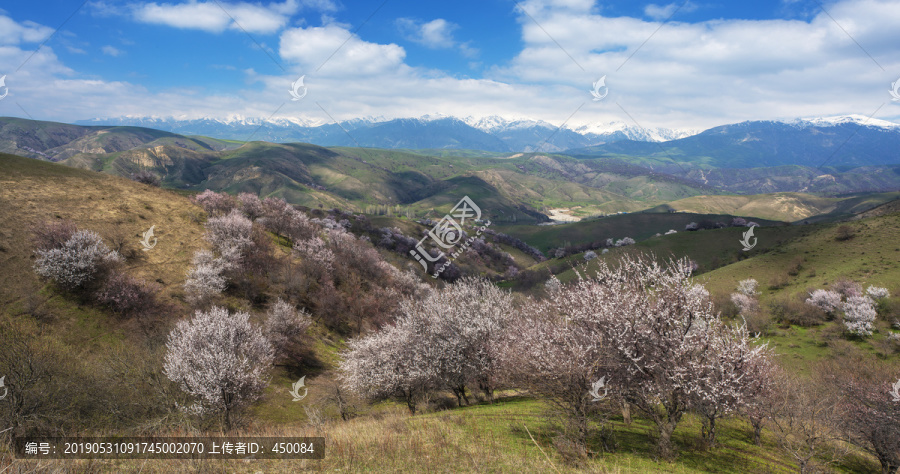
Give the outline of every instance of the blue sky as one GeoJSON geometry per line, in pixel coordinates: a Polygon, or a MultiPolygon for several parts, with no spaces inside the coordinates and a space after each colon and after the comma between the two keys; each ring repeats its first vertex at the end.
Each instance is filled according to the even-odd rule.
{"type": "Polygon", "coordinates": [[[9,93],[0,103],[0,115],[64,121],[116,116],[235,117],[285,117],[316,123],[366,116],[401,117],[434,114],[481,117],[495,115],[588,125],[622,121],[649,127],[702,128],[737,121],[854,114],[898,121],[900,101],[892,101],[888,91],[900,72],[900,1],[864,0],[821,2],[802,0],[653,2],[570,0],[490,0],[449,2],[297,0],[275,2],[203,1],[40,1],[3,5],[0,11],[0,76],[5,75],[9,93]],[[303,100],[291,102],[288,88],[302,74],[309,92],[303,100]],[[590,84],[605,75],[609,93],[602,101],[591,101],[590,84]]]}

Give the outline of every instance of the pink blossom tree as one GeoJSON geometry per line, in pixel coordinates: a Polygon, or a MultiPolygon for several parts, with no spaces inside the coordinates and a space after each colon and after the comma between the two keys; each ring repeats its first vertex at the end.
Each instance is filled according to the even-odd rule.
{"type": "Polygon", "coordinates": [[[164,374],[195,399],[196,403],[188,409],[192,412],[201,415],[218,412],[223,416],[225,428],[230,430],[234,413],[258,398],[267,384],[267,372],[273,361],[273,348],[261,330],[251,325],[248,313],[242,312],[231,314],[224,308],[214,307],[207,311],[197,311],[192,319],[179,321],[168,337],[164,366],[164,374]]]}

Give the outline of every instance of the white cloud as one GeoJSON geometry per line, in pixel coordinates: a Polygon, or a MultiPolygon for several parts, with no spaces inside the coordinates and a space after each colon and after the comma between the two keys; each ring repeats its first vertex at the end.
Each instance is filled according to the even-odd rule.
{"type": "Polygon", "coordinates": [[[470,42],[459,43],[454,37],[454,32],[460,27],[456,24],[440,18],[426,22],[410,18],[399,18],[395,23],[406,39],[431,49],[457,49],[465,56],[471,58],[478,55],[478,50],[472,46],[470,42]]]}
{"type": "Polygon", "coordinates": [[[424,22],[409,18],[401,18],[396,21],[398,27],[407,39],[434,49],[442,49],[451,48],[455,45],[455,41],[453,37],[453,32],[459,26],[440,18],[428,22],[424,22]]]}
{"type": "Polygon", "coordinates": [[[124,53],[120,50],[112,46],[108,45],[101,47],[101,49],[102,53],[113,57],[117,57],[124,53]]]}
{"type": "Polygon", "coordinates": [[[0,45],[16,45],[22,43],[35,43],[43,41],[53,33],[53,29],[30,21],[25,21],[21,23],[16,22],[7,16],[0,16],[0,45]]]}
{"type": "Polygon", "coordinates": [[[666,20],[673,16],[676,12],[681,13],[685,13],[693,11],[697,9],[697,5],[689,2],[684,2],[672,3],[665,5],[648,4],[644,9],[644,14],[654,20],[666,20]]]}
{"type": "Polygon", "coordinates": [[[282,33],[280,40],[279,54],[283,58],[300,66],[299,70],[311,74],[321,67],[321,74],[333,75],[348,77],[389,73],[401,67],[406,54],[403,48],[395,44],[380,44],[364,41],[344,27],[332,24],[320,27],[298,28],[289,29],[282,33]]]}
{"type": "MultiPolygon", "coordinates": [[[[193,29],[216,33],[221,32],[228,28],[245,30],[250,33],[271,34],[283,29],[287,24],[291,16],[303,8],[308,8],[323,11],[333,11],[338,8],[331,0],[314,0],[302,2],[295,0],[286,0],[282,3],[274,3],[265,6],[251,3],[199,2],[194,1],[178,4],[168,4],[146,3],[133,6],[133,18],[140,22],[164,25],[182,29],[193,29]]],[[[115,10],[108,7],[97,7],[98,11],[107,13],[115,10]]]]}

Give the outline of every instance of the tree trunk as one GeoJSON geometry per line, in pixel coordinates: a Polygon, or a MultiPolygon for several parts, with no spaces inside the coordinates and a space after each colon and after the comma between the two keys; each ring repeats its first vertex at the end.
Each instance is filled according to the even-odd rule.
{"type": "Polygon", "coordinates": [[[628,402],[623,400],[621,403],[622,414],[623,416],[623,420],[626,426],[630,426],[632,422],[631,406],[628,402]]]}
{"type": "Polygon", "coordinates": [[[879,455],[878,457],[881,464],[883,474],[896,474],[900,467],[900,463],[892,454],[888,454],[883,456],[879,455]]]}
{"type": "Polygon", "coordinates": [[[753,443],[757,446],[761,446],[761,432],[765,418],[761,417],[757,418],[751,417],[750,419],[753,430],[753,443]]]}
{"type": "Polygon", "coordinates": [[[658,425],[658,453],[661,458],[668,461],[674,460],[674,450],[672,436],[677,425],[677,420],[666,419],[658,425]]]}
{"type": "Polygon", "coordinates": [[[404,398],[411,415],[415,415],[416,411],[416,402],[415,395],[413,390],[404,391],[404,398]]]}
{"type": "Polygon", "coordinates": [[[704,442],[707,448],[713,448],[716,444],[716,416],[706,416],[702,424],[701,429],[701,434],[704,442]]]}

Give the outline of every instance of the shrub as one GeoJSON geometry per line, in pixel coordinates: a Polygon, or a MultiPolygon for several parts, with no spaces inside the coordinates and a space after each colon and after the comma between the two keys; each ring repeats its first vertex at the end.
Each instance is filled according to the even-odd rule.
{"type": "Polygon", "coordinates": [[[768,286],[770,290],[777,290],[785,287],[789,285],[790,281],[788,275],[784,274],[775,274],[770,280],[768,286]]]}
{"type": "Polygon", "coordinates": [[[588,251],[584,253],[584,260],[587,261],[588,261],[597,257],[597,256],[596,252],[592,251],[588,251]]]}
{"type": "Polygon", "coordinates": [[[36,224],[31,230],[34,235],[33,242],[36,250],[46,250],[62,248],[65,244],[77,231],[76,225],[71,220],[61,220],[59,221],[47,221],[36,224]]]}
{"type": "Polygon", "coordinates": [[[677,231],[673,229],[669,229],[665,234],[666,235],[674,234],[678,232],[677,231]]]}
{"type": "Polygon", "coordinates": [[[267,384],[266,373],[273,360],[273,348],[261,331],[250,324],[248,313],[242,312],[231,314],[224,308],[214,307],[207,312],[197,311],[191,320],[179,322],[169,335],[166,346],[167,350],[163,370],[166,376],[195,399],[195,404],[187,408],[190,412],[201,415],[217,412],[223,415],[225,428],[230,430],[234,413],[259,397],[267,384]]]}
{"type": "Polygon", "coordinates": [[[131,174],[131,179],[137,182],[157,187],[160,186],[161,181],[159,176],[147,170],[142,170],[131,174]]]}
{"type": "Polygon", "coordinates": [[[835,234],[835,239],[838,241],[844,241],[852,239],[856,235],[856,231],[851,226],[847,225],[841,225],[836,229],[835,234]]]}
{"type": "Polygon", "coordinates": [[[770,313],[774,319],[784,324],[792,324],[805,327],[809,327],[821,324],[827,320],[825,312],[819,308],[788,297],[784,297],[770,301],[769,306],[770,313]]]}
{"type": "Polygon", "coordinates": [[[615,242],[615,247],[619,247],[631,245],[635,244],[636,242],[635,240],[629,237],[625,237],[621,239],[620,239],[615,242]]]}
{"type": "Polygon", "coordinates": [[[90,231],[77,231],[61,247],[44,250],[36,250],[37,256],[34,267],[37,273],[41,276],[52,280],[63,289],[70,290],[82,289],[96,280],[114,265],[122,261],[121,256],[107,247],[97,233],[90,231]]]}
{"type": "Polygon", "coordinates": [[[685,230],[688,231],[697,231],[699,227],[697,223],[695,222],[691,222],[685,226],[685,230]]]}
{"type": "Polygon", "coordinates": [[[139,313],[148,313],[154,311],[157,305],[156,296],[159,290],[159,286],[131,276],[119,271],[114,271],[104,282],[96,296],[99,303],[108,306],[114,311],[124,315],[131,315],[139,313]]]}
{"type": "Polygon", "coordinates": [[[193,197],[192,201],[199,205],[210,215],[221,215],[226,214],[232,210],[236,205],[234,198],[225,193],[217,193],[208,189],[203,192],[193,197]]]}
{"type": "Polygon", "coordinates": [[[797,276],[803,268],[802,265],[804,262],[804,258],[801,256],[797,256],[792,260],[787,269],[787,274],[791,276],[797,276]]]}

